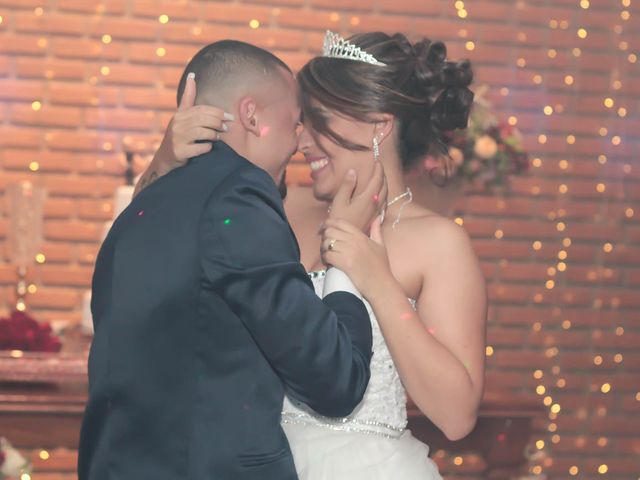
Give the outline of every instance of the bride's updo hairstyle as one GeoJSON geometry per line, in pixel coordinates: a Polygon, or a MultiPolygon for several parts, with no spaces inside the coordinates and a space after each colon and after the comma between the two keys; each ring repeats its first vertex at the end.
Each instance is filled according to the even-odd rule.
{"type": "Polygon", "coordinates": [[[297,77],[302,90],[302,109],[305,122],[309,123],[314,133],[325,136],[340,146],[352,150],[370,150],[372,145],[358,145],[332,131],[322,110],[317,108],[317,104],[348,117],[367,122],[372,121],[372,114],[385,113],[395,116],[397,124],[399,154],[405,171],[430,153],[435,155],[447,152],[442,136],[443,132],[466,127],[473,94],[469,89],[473,77],[469,61],[453,62],[446,60],[446,46],[441,42],[434,42],[424,39],[412,45],[404,35],[398,34],[391,36],[381,32],[354,35],[349,41],[374,57],[386,66],[375,65],[359,61],[326,57],[317,57],[308,62],[299,73],[297,77]]]}

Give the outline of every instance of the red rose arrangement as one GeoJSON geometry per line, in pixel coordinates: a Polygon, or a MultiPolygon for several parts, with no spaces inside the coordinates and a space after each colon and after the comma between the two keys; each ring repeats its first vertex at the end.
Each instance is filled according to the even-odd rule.
{"type": "Polygon", "coordinates": [[[25,312],[15,311],[7,318],[0,318],[0,350],[16,350],[46,352],[58,352],[61,348],[61,343],[59,338],[52,333],[52,329],[48,323],[39,323],[25,312]]]}

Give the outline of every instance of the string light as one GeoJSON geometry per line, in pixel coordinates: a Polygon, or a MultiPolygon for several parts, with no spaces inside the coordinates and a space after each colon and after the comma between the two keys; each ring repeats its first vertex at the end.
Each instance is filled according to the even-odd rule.
{"type": "MultiPolygon", "coordinates": [[[[558,263],[551,266],[546,266],[546,278],[542,279],[533,298],[538,303],[544,300],[548,302],[553,295],[542,290],[542,280],[547,290],[555,288],[560,289],[562,282],[566,277],[562,275],[568,268],[566,261],[568,257],[567,250],[561,250],[557,253],[558,263]],[[543,296],[548,295],[548,300],[543,296]]],[[[565,209],[559,209],[555,212],[549,212],[546,217],[550,222],[554,222],[555,229],[560,237],[555,240],[544,237],[545,254],[536,257],[551,255],[556,251],[559,239],[566,234],[568,228],[565,221],[575,215],[569,202],[565,209]],[[558,223],[558,219],[565,220],[558,223]]],[[[560,403],[563,397],[557,398],[555,403],[551,395],[554,384],[559,388],[564,388],[567,381],[563,378],[556,379],[549,376],[545,379],[547,386],[535,383],[535,392],[543,398],[543,404],[550,408],[549,419],[555,419],[561,412],[560,403]]],[[[576,39],[589,39],[589,33],[586,28],[571,24],[566,20],[552,19],[547,23],[551,29],[571,30],[566,35],[574,44],[585,45],[576,39]]],[[[555,161],[563,176],[568,172],[580,172],[581,164],[571,159],[571,154],[567,154],[570,160],[564,159],[557,161],[553,156],[544,159],[551,168],[545,169],[544,175],[555,166],[555,161]]],[[[612,114],[620,118],[624,118],[629,114],[626,107],[615,104],[624,101],[625,95],[615,95],[616,99],[610,97],[604,98],[604,106],[608,109],[613,109],[612,114]]],[[[558,356],[560,352],[556,345],[559,345],[551,332],[547,333],[547,320],[544,323],[545,333],[536,338],[545,340],[546,354],[550,359],[558,356]]],[[[630,63],[637,63],[637,57],[636,53],[628,53],[629,43],[627,39],[616,38],[613,46],[617,46],[616,53],[621,59],[625,59],[630,63]]],[[[547,427],[549,434],[555,434],[535,441],[535,447],[542,453],[551,439],[551,443],[556,444],[560,442],[561,438],[556,432],[558,428],[557,424],[552,422],[547,427]]],[[[570,104],[563,104],[548,100],[549,104],[543,107],[542,112],[547,117],[561,115],[565,109],[572,113],[570,104]]],[[[566,195],[571,191],[573,195],[577,195],[582,190],[576,185],[563,179],[556,179],[557,195],[566,195]]],[[[623,363],[623,355],[618,353],[611,357],[611,353],[607,352],[603,355],[594,355],[593,360],[594,365],[599,366],[603,365],[605,361],[611,358],[617,364],[623,363]]],[[[584,84],[584,80],[578,72],[573,75],[564,73],[558,78],[565,86],[570,87],[576,84],[584,84]]],[[[532,72],[526,72],[525,77],[536,85],[551,84],[551,75],[547,76],[532,72]]],[[[557,314],[555,328],[561,327],[565,331],[572,328],[572,321],[565,318],[560,305],[557,314]]],[[[463,39],[466,51],[474,51],[477,43],[468,39],[469,32],[465,29],[459,29],[458,36],[463,39]]],[[[543,145],[549,143],[550,129],[538,129],[536,133],[538,144],[543,145]]],[[[457,16],[462,19],[467,19],[468,13],[464,1],[457,0],[455,4],[457,16]]],[[[568,469],[568,473],[575,477],[587,469],[586,465],[565,465],[561,468],[568,469]]],[[[598,132],[601,137],[607,137],[611,129],[611,134],[624,132],[616,131],[618,127],[613,125],[598,127],[598,132]]],[[[634,211],[631,206],[623,207],[618,203],[620,210],[616,210],[619,218],[624,211],[624,218],[629,219],[634,218],[634,211]]],[[[594,281],[598,281],[606,274],[596,268],[586,273],[587,277],[594,281]]],[[[614,96],[614,91],[622,90],[622,80],[627,81],[625,77],[621,79],[610,80],[612,91],[608,94],[614,96]]],[[[549,375],[549,369],[538,369],[533,372],[533,377],[541,383],[545,375],[545,371],[549,375]]],[[[596,386],[596,392],[609,393],[612,389],[610,383],[606,382],[596,386]]],[[[574,7],[584,10],[589,10],[591,6],[590,0],[579,0],[574,7]]],[[[537,240],[531,243],[531,248],[536,252],[542,251],[543,241],[537,240]]],[[[258,19],[247,19],[250,29],[259,29],[261,25],[258,19]]],[[[530,164],[535,168],[540,168],[544,165],[542,158],[533,158],[530,164]]],[[[527,68],[527,61],[523,56],[516,59],[517,68],[527,68]]],[[[100,37],[103,44],[108,45],[114,41],[110,34],[105,34],[100,37]]],[[[603,253],[611,253],[615,247],[609,242],[602,244],[603,253]]],[[[559,52],[553,48],[546,50],[547,58],[556,59],[559,52]]],[[[622,143],[622,137],[614,134],[610,139],[612,145],[617,146],[622,143]]],[[[574,46],[568,51],[575,57],[580,57],[582,53],[580,47],[574,46]]],[[[603,181],[596,184],[596,192],[601,193],[606,192],[607,186],[603,181]]],[[[604,153],[597,156],[598,165],[605,165],[609,159],[604,153]]],[[[599,474],[606,474],[608,470],[608,465],[596,463],[599,474]]],[[[361,22],[359,17],[349,17],[349,26],[358,26],[361,22]]],[[[569,133],[566,137],[566,143],[573,146],[576,142],[576,136],[569,133]]],[[[463,465],[465,459],[461,456],[455,456],[452,461],[455,466],[463,465]]],[[[158,17],[159,24],[167,24],[170,20],[169,15],[163,14],[158,17]]],[[[527,34],[523,32],[518,32],[516,38],[518,42],[527,42],[527,34]]],[[[33,172],[39,171],[40,165],[37,161],[32,161],[29,165],[29,169],[33,172]]],[[[568,249],[572,243],[570,237],[564,237],[561,242],[564,249],[568,249]]],[[[201,27],[191,27],[190,31],[193,36],[199,36],[203,33],[201,27]]],[[[507,121],[509,125],[514,126],[518,125],[518,118],[514,115],[510,115],[507,121]]],[[[499,89],[499,94],[503,97],[507,97],[512,92],[505,86],[499,89]]],[[[112,72],[107,65],[100,67],[100,75],[107,76],[112,72]]],[[[504,238],[504,231],[497,228],[494,232],[494,238],[500,240],[504,238]]],[[[158,47],[155,54],[159,57],[164,57],[167,53],[165,47],[158,47]]],[[[534,185],[529,188],[532,194],[537,195],[541,193],[540,185],[534,185]]],[[[41,102],[35,100],[32,104],[33,111],[39,111],[43,108],[41,102]]],[[[531,326],[536,333],[542,331],[543,327],[541,322],[536,322],[531,326]]],[[[493,356],[495,352],[495,347],[488,345],[485,352],[487,357],[493,356]]],[[[530,471],[536,475],[542,474],[542,467],[536,464],[530,471]]],[[[625,10],[620,13],[620,17],[624,22],[630,18],[630,12],[625,10]]],[[[545,200],[553,186],[543,183],[545,200]]],[[[340,14],[332,13],[329,17],[332,22],[340,22],[340,14]]],[[[608,444],[606,437],[600,437],[597,443],[602,448],[608,444]]],[[[46,461],[49,457],[49,453],[45,450],[41,450],[39,454],[41,459],[46,461]]],[[[104,151],[112,151],[113,147],[110,142],[105,142],[102,146],[104,151]]],[[[33,10],[36,16],[42,16],[45,12],[41,6],[33,10]]],[[[553,458],[546,457],[543,464],[547,467],[553,465],[553,458]]],[[[622,25],[616,25],[612,27],[619,36],[623,31],[622,25]]],[[[529,127],[529,118],[522,114],[521,123],[529,127]]],[[[612,164],[618,165],[619,158],[611,152],[612,164]]],[[[555,364],[551,370],[555,376],[559,374],[560,368],[555,364]]],[[[615,331],[618,336],[624,335],[624,327],[618,327],[615,331]]],[[[626,8],[630,8],[630,0],[621,0],[622,6],[626,8]]],[[[94,85],[99,81],[95,76],[88,79],[89,84],[94,85]]],[[[463,217],[456,217],[454,221],[459,225],[464,225],[463,217]]],[[[46,38],[36,44],[42,48],[47,47],[46,38]]],[[[581,438],[576,442],[576,446],[584,446],[585,439],[581,438]]],[[[609,279],[620,274],[616,271],[609,271],[609,279]]],[[[640,403],[640,392],[636,392],[634,399],[640,403]]],[[[566,202],[567,197],[555,197],[560,201],[566,202]]],[[[551,208],[542,208],[542,216],[551,208]]],[[[443,456],[445,452],[439,451],[434,456],[443,456]]],[[[579,278],[583,278],[584,273],[581,266],[579,278]]],[[[556,137],[550,137],[555,148],[556,137]]],[[[595,155],[590,160],[593,166],[596,160],[595,155]]],[[[86,261],[93,261],[93,256],[89,255],[86,261]]],[[[584,131],[575,131],[576,134],[584,135],[584,131]]],[[[604,295],[605,303],[609,303],[609,298],[604,295]]],[[[621,75],[617,72],[613,74],[614,78],[621,75]]],[[[592,471],[595,465],[591,465],[587,468],[592,471]]],[[[42,255],[42,264],[45,260],[43,253],[38,255],[42,255]]],[[[508,266],[507,260],[501,260],[501,266],[503,261],[508,266]]],[[[571,441],[567,435],[565,442],[571,441]]],[[[632,170],[624,169],[625,174],[632,170]]],[[[575,274],[575,278],[578,278],[577,268],[575,274]]],[[[0,24],[4,21],[0,15],[0,24]]],[[[581,239],[575,239],[579,245],[581,239]]],[[[603,173],[609,170],[602,168],[603,173]]],[[[572,258],[575,250],[571,250],[572,258]]],[[[544,91],[545,86],[538,91],[544,91]]],[[[636,115],[633,109],[631,115],[636,115]]],[[[602,139],[604,143],[610,141],[602,139]]],[[[616,251],[620,248],[616,244],[616,251]]],[[[581,142],[586,136],[580,138],[581,142]]],[[[609,332],[613,328],[609,326],[609,332]]],[[[564,425],[560,419],[560,425],[564,425]]],[[[543,463],[542,459],[537,463],[543,463]]],[[[32,286],[35,292],[35,285],[32,286]]],[[[607,256],[599,255],[603,258],[607,256]]],[[[580,324],[575,324],[581,328],[580,324]]]]}

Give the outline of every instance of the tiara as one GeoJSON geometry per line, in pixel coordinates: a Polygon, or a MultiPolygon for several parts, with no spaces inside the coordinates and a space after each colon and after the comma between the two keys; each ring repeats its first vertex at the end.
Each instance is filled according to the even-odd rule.
{"type": "Polygon", "coordinates": [[[386,66],[386,64],[380,62],[372,55],[362,50],[362,49],[346,40],[339,35],[328,30],[327,31],[324,39],[323,54],[324,57],[347,59],[366,63],[379,66],[386,66]]]}

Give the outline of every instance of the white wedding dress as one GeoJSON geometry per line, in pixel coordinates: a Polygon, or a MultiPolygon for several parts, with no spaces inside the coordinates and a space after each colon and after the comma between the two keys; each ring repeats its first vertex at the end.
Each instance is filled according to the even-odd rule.
{"type": "MultiPolygon", "coordinates": [[[[371,319],[373,336],[373,356],[371,362],[371,378],[362,402],[349,417],[339,419],[327,418],[314,413],[301,404],[296,404],[285,397],[282,416],[282,425],[289,441],[297,472],[300,480],[441,480],[436,465],[428,456],[429,447],[416,439],[407,428],[406,395],[403,386],[370,305],[365,302],[371,319]]],[[[310,275],[318,296],[322,295],[326,272],[315,272],[310,275]]]]}

